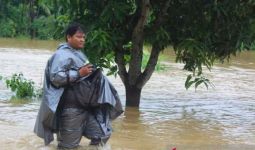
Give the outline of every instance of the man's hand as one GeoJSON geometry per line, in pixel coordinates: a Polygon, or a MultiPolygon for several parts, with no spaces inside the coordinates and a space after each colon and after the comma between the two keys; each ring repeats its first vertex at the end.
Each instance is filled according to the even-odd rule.
{"type": "Polygon", "coordinates": [[[79,69],[79,74],[81,77],[89,75],[91,72],[92,74],[93,69],[93,65],[92,64],[88,64],[84,66],[79,69]]]}

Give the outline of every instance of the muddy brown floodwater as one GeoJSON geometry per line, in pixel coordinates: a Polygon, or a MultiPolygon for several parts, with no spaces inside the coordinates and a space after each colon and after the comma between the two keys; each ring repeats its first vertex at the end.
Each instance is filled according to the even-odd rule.
{"type": "MultiPolygon", "coordinates": [[[[111,150],[170,150],[175,147],[178,150],[214,150],[218,149],[227,150],[241,149],[248,150],[255,150],[255,51],[251,52],[243,52],[226,64],[214,66],[211,72],[206,72],[207,77],[212,81],[216,88],[207,89],[201,85],[196,91],[193,89],[185,90],[184,85],[185,80],[188,73],[182,70],[183,65],[175,63],[172,61],[165,62],[168,68],[166,72],[155,72],[142,91],[142,95],[140,109],[127,108],[123,115],[113,122],[114,131],[111,138],[106,146],[100,149],[111,150]]],[[[0,141],[1,149],[8,150],[22,149],[23,150],[55,150],[57,146],[56,140],[48,146],[44,146],[43,140],[37,137],[33,132],[33,128],[40,102],[36,101],[25,104],[14,104],[9,102],[12,93],[7,89],[2,81],[0,81],[0,141]]],[[[58,43],[53,41],[33,41],[22,41],[10,39],[0,39],[0,75],[7,77],[15,73],[23,72],[24,76],[35,81],[37,86],[42,86],[43,74],[47,59],[50,57],[58,43]]],[[[125,104],[125,93],[124,87],[119,78],[109,77],[109,78],[118,91],[123,104],[125,104]]],[[[93,148],[88,146],[89,141],[83,137],[80,149],[88,150],[93,148]]]]}

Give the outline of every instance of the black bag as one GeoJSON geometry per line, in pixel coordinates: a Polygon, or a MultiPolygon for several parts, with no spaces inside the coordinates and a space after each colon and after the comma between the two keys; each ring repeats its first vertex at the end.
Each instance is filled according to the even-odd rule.
{"type": "Polygon", "coordinates": [[[72,86],[72,90],[73,90],[75,94],[74,95],[75,98],[79,103],[82,107],[86,108],[89,106],[90,106],[94,107],[99,106],[98,99],[100,95],[100,89],[101,83],[102,73],[100,69],[97,69],[88,77],[81,81],[77,83],[72,86]]]}

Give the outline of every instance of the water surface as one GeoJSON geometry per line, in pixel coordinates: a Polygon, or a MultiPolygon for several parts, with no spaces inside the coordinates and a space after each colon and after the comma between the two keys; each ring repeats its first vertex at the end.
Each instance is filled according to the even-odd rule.
{"type": "MultiPolygon", "coordinates": [[[[211,72],[206,72],[207,77],[213,82],[216,88],[207,90],[202,86],[195,91],[195,89],[185,90],[184,85],[185,80],[188,73],[182,70],[183,65],[174,63],[173,61],[166,62],[169,71],[154,73],[153,75],[142,91],[142,97],[140,109],[128,108],[122,116],[113,122],[114,131],[109,143],[102,149],[121,150],[168,150],[173,148],[189,150],[222,149],[232,150],[233,149],[255,149],[255,80],[255,52],[244,52],[223,65],[216,65],[211,72]]],[[[7,150],[14,149],[35,150],[39,149],[46,150],[52,150],[56,149],[57,142],[55,141],[48,146],[43,146],[43,140],[34,135],[32,131],[40,102],[35,101],[27,104],[13,104],[8,101],[12,93],[5,86],[3,82],[0,82],[0,139],[1,149],[7,150]]],[[[60,42],[48,41],[20,41],[0,39],[0,75],[5,76],[10,76],[14,73],[22,72],[24,76],[35,81],[37,86],[42,86],[43,74],[47,59],[51,56],[55,48],[60,42]]],[[[118,91],[123,103],[125,99],[124,87],[119,78],[109,77],[112,82],[118,91]]],[[[83,138],[81,142],[81,149],[94,149],[88,146],[89,141],[83,138]]],[[[170,52],[164,55],[174,55],[170,52]]]]}

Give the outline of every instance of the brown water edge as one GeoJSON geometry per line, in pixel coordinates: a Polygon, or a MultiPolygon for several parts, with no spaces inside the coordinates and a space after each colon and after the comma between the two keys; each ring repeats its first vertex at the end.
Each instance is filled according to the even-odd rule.
{"type": "MultiPolygon", "coordinates": [[[[42,49],[46,50],[55,51],[57,47],[59,44],[65,42],[62,40],[63,41],[49,40],[34,40],[26,39],[6,38],[0,38],[0,47],[3,48],[17,48],[34,50],[39,49],[43,50],[42,49]]],[[[228,60],[226,59],[223,64],[221,62],[217,62],[214,64],[226,67],[233,65],[246,68],[255,69],[255,53],[254,49],[249,51],[237,52],[236,56],[232,55],[230,59],[228,60]]],[[[176,56],[172,47],[170,46],[165,49],[165,50],[161,52],[160,57],[162,61],[169,61],[174,62],[175,60],[175,56],[176,56]]],[[[148,46],[143,47],[146,51],[150,51],[150,47],[148,46]]]]}
{"type": "MultiPolygon", "coordinates": [[[[167,62],[170,69],[169,71],[158,73],[154,73],[148,84],[144,87],[140,109],[127,108],[126,112],[119,118],[113,122],[114,131],[108,145],[102,149],[123,150],[168,150],[174,147],[178,149],[196,150],[213,149],[254,149],[255,145],[255,90],[251,87],[254,87],[255,70],[244,65],[254,61],[246,57],[253,57],[255,53],[250,53],[245,57],[237,58],[243,60],[240,66],[230,64],[224,67],[215,66],[211,73],[205,72],[217,88],[207,90],[201,87],[195,92],[192,88],[187,92],[184,87],[184,83],[187,72],[182,70],[183,65],[167,62]]],[[[1,149],[31,149],[56,149],[57,142],[55,141],[48,146],[43,146],[43,140],[35,136],[32,131],[39,106],[39,102],[34,102],[26,104],[13,105],[6,100],[12,95],[0,82],[0,139],[1,149]]],[[[39,85],[41,84],[44,67],[52,52],[48,50],[15,48],[0,48],[0,75],[10,75],[14,72],[23,72],[25,76],[34,80],[39,85]]],[[[108,77],[117,89],[124,105],[125,92],[124,87],[119,78],[108,77]]],[[[83,138],[81,144],[81,149],[94,149],[88,146],[89,141],[83,138]]]]}
{"type": "Polygon", "coordinates": [[[61,43],[64,41],[48,40],[38,40],[34,39],[34,40],[29,39],[25,39],[7,38],[0,38],[0,47],[3,48],[13,48],[30,49],[41,49],[55,51],[56,47],[61,43]]]}
{"type": "MultiPolygon", "coordinates": [[[[223,62],[217,61],[213,64],[216,66],[227,67],[233,66],[250,69],[255,69],[255,50],[246,50],[244,51],[235,53],[237,54],[235,55],[231,55],[229,59],[226,58],[223,62]]],[[[175,62],[176,55],[172,47],[169,47],[160,53],[162,54],[160,55],[163,61],[168,61],[175,62]]],[[[145,48],[148,50],[150,50],[150,48],[145,48]]]]}

